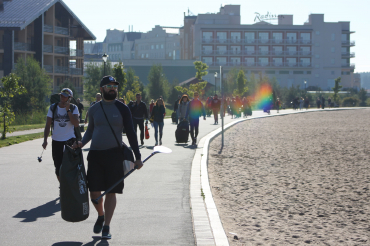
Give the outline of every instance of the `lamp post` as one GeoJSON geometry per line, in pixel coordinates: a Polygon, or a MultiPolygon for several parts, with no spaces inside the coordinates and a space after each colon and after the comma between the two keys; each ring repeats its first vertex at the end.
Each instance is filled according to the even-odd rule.
{"type": "Polygon", "coordinates": [[[307,81],[305,80],[304,82],[305,86],[305,90],[306,92],[306,87],[307,81]]]}
{"type": "Polygon", "coordinates": [[[218,73],[216,71],[214,75],[215,79],[215,95],[216,93],[216,80],[218,73]]]}
{"type": "Polygon", "coordinates": [[[102,57],[102,58],[104,62],[104,76],[106,76],[106,66],[107,58],[110,56],[105,53],[104,54],[102,57]]]}

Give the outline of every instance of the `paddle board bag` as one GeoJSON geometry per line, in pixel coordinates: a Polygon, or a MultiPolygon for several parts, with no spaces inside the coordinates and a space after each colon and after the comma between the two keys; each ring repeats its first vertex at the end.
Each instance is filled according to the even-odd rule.
{"type": "Polygon", "coordinates": [[[61,215],[64,220],[70,222],[78,222],[86,220],[89,216],[89,200],[86,175],[83,158],[82,151],[80,148],[75,150],[70,147],[67,144],[64,151],[62,164],[60,168],[60,193],[61,215]]]}

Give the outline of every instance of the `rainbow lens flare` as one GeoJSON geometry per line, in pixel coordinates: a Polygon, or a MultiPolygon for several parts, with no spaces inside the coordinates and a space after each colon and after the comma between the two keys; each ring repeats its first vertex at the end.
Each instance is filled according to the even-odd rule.
{"type": "Polygon", "coordinates": [[[264,109],[269,109],[271,108],[273,103],[272,90],[271,86],[268,84],[262,84],[258,90],[257,91],[254,97],[254,101],[257,108],[264,109]]]}

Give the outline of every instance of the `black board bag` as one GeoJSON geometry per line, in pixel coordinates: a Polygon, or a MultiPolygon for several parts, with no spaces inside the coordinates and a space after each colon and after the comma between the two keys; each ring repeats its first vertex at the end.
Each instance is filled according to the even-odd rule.
{"type": "Polygon", "coordinates": [[[172,119],[172,123],[176,123],[177,119],[177,115],[176,112],[173,112],[171,116],[172,119]]]}
{"type": "Polygon", "coordinates": [[[189,125],[188,121],[181,121],[177,126],[177,128],[175,134],[177,144],[178,143],[186,143],[188,142],[189,132],[189,125]]]}
{"type": "Polygon", "coordinates": [[[75,150],[69,146],[65,145],[62,164],[60,168],[60,193],[61,215],[64,220],[70,222],[79,222],[85,220],[89,217],[89,198],[88,194],[86,174],[83,159],[82,150],[79,148],[75,150]]]}

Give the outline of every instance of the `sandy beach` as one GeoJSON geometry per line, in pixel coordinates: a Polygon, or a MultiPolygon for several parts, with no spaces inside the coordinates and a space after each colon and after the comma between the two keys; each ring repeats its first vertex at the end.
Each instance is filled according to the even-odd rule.
{"type": "Polygon", "coordinates": [[[249,120],[231,127],[225,134],[225,147],[219,155],[221,136],[215,138],[210,144],[208,168],[211,188],[216,205],[227,236],[231,245],[370,245],[370,122],[370,109],[325,111],[249,120]],[[239,239],[234,239],[235,233],[239,239]]]}

